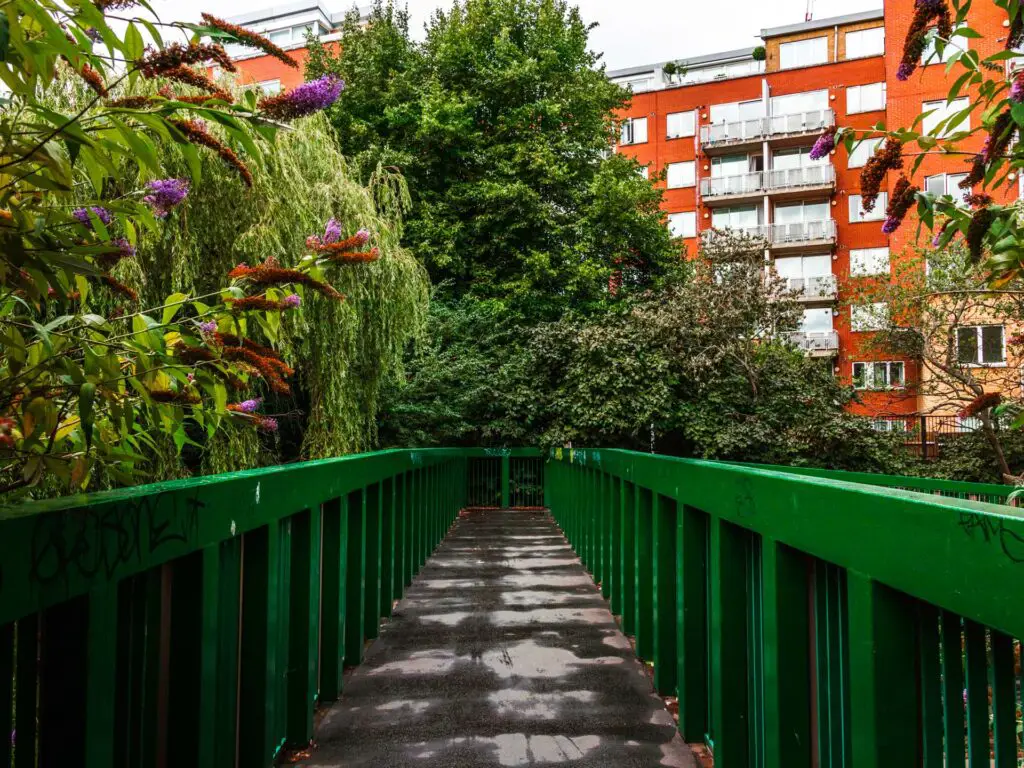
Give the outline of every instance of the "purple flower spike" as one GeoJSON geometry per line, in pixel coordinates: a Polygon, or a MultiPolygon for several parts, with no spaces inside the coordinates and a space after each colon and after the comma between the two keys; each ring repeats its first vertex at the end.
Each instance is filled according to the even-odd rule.
{"type": "Polygon", "coordinates": [[[931,242],[932,246],[937,248],[941,241],[943,233],[942,230],[934,235],[931,242]]]}
{"type": "Polygon", "coordinates": [[[360,243],[360,244],[364,244],[369,241],[370,237],[370,233],[368,229],[362,228],[356,232],[356,237],[360,243]]]}
{"type": "Polygon", "coordinates": [[[207,321],[199,324],[199,328],[202,333],[207,334],[211,334],[217,332],[218,325],[216,321],[207,321]]]}
{"type": "Polygon", "coordinates": [[[126,238],[121,237],[113,240],[111,243],[119,248],[122,258],[130,258],[135,256],[136,250],[126,238]]]}
{"type": "Polygon", "coordinates": [[[882,226],[882,232],[886,234],[892,234],[897,231],[901,223],[899,219],[892,216],[887,217],[882,226]]]}
{"type": "Polygon", "coordinates": [[[106,226],[110,224],[112,220],[112,214],[108,209],[97,206],[91,206],[88,208],[83,207],[72,210],[72,214],[74,218],[91,229],[92,223],[89,213],[93,213],[106,226]]]}
{"type": "Polygon", "coordinates": [[[296,87],[286,95],[294,116],[299,117],[311,114],[329,107],[338,99],[345,86],[344,81],[331,75],[326,75],[316,80],[304,83],[296,87]]]}
{"type": "Polygon", "coordinates": [[[818,137],[809,154],[810,160],[819,160],[825,158],[835,147],[836,128],[834,127],[828,129],[818,137]]]}
{"type": "Polygon", "coordinates": [[[86,36],[90,39],[95,43],[102,43],[102,37],[99,31],[94,27],[88,27],[85,31],[86,36]]]}
{"type": "Polygon", "coordinates": [[[189,184],[182,179],[170,178],[169,179],[155,180],[148,183],[147,187],[150,192],[142,200],[152,207],[155,215],[161,218],[166,217],[172,209],[181,203],[189,193],[189,184]]]}
{"type": "Polygon", "coordinates": [[[902,62],[897,71],[896,78],[901,81],[905,81],[908,80],[915,70],[917,66],[913,63],[909,62],[902,62]]]}
{"type": "Polygon", "coordinates": [[[293,308],[298,308],[301,304],[301,297],[296,294],[292,294],[283,298],[283,303],[287,306],[293,308]]]}
{"type": "Polygon", "coordinates": [[[238,404],[238,409],[240,412],[249,414],[254,413],[258,410],[262,403],[262,398],[256,398],[243,401],[238,404]]]}
{"type": "Polygon", "coordinates": [[[261,420],[259,426],[268,431],[272,432],[276,432],[279,427],[277,419],[267,417],[261,420]]]}
{"type": "Polygon", "coordinates": [[[341,238],[341,228],[340,224],[333,216],[327,223],[322,241],[324,244],[328,244],[336,242],[341,238]]]}

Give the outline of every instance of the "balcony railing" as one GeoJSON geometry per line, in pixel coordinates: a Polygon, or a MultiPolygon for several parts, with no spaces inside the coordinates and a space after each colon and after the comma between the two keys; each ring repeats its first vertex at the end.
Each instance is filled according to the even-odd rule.
{"type": "Polygon", "coordinates": [[[838,351],[839,346],[838,335],[834,329],[830,331],[800,331],[790,333],[789,338],[790,342],[803,351],[814,353],[826,353],[838,351]]]}
{"type": "Polygon", "coordinates": [[[835,124],[835,116],[832,109],[823,109],[800,113],[781,115],[775,115],[767,118],[767,132],[769,136],[774,136],[815,132],[820,131],[835,124]]]}
{"type": "Polygon", "coordinates": [[[748,142],[763,138],[818,132],[835,124],[835,115],[831,108],[806,112],[717,123],[701,126],[700,139],[702,144],[714,146],[748,142]]]}
{"type": "Polygon", "coordinates": [[[767,177],[767,186],[770,191],[780,191],[803,188],[834,185],[836,179],[834,166],[830,164],[824,164],[790,169],[775,169],[768,172],[767,177]]]}
{"type": "Polygon", "coordinates": [[[762,192],[765,188],[765,175],[762,171],[749,173],[707,178],[701,179],[701,196],[706,198],[711,197],[729,196],[762,192]]]}
{"type": "Polygon", "coordinates": [[[816,276],[787,279],[787,286],[790,291],[802,292],[803,298],[820,297],[834,297],[837,293],[837,283],[834,275],[821,275],[816,276]]]}
{"type": "Polygon", "coordinates": [[[826,240],[834,240],[836,236],[836,225],[833,219],[823,220],[773,224],[768,227],[768,239],[773,246],[796,244],[803,242],[826,240]]]}

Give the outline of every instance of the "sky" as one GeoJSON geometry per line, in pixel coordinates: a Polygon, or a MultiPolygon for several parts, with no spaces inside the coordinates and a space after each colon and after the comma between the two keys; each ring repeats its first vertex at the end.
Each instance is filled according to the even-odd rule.
{"type": "MultiPolygon", "coordinates": [[[[808,0],[639,0],[577,0],[583,19],[600,25],[591,32],[591,48],[604,54],[604,61],[609,70],[757,45],[761,28],[803,22],[808,0]]],[[[202,10],[224,17],[275,4],[274,0],[157,0],[151,4],[162,18],[196,22],[202,10]]],[[[882,0],[812,0],[814,18],[819,19],[882,7],[882,0]]],[[[423,26],[435,9],[451,7],[452,0],[407,0],[413,32],[421,38],[423,26]]],[[[319,0],[330,11],[344,10],[351,6],[351,0],[319,0]]]]}

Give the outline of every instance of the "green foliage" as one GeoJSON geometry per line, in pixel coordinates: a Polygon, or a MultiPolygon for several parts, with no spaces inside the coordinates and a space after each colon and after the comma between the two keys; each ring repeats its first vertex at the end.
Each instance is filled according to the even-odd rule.
{"type": "MultiPolygon", "coordinates": [[[[990,440],[980,430],[968,433],[944,438],[938,457],[930,461],[916,463],[914,474],[961,481],[1000,484],[1005,482],[999,463],[999,458],[990,440]]],[[[1001,450],[1011,471],[1020,475],[1024,470],[1024,434],[1018,431],[1001,431],[998,436],[1001,450]]]]}
{"type": "Polygon", "coordinates": [[[311,58],[306,77],[335,72],[351,85],[330,113],[341,134],[366,138],[360,167],[371,167],[377,162],[400,164],[413,192],[413,208],[407,223],[406,242],[425,259],[435,281],[448,283],[447,294],[506,301],[532,317],[557,316],[567,305],[586,306],[606,300],[608,279],[621,267],[631,267],[642,283],[677,264],[679,251],[670,241],[659,206],[661,193],[639,177],[637,163],[610,153],[615,131],[613,112],[627,101],[628,92],[609,82],[594,53],[587,49],[588,30],[576,11],[560,0],[466,0],[432,18],[423,46],[409,40],[406,15],[379,1],[365,27],[348,20],[337,57],[319,48],[311,58]]]}

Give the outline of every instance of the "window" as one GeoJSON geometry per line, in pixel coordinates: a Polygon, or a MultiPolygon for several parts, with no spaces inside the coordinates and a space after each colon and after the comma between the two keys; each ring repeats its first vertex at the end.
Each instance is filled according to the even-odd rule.
{"type": "Polygon", "coordinates": [[[872,421],[872,426],[875,431],[884,432],[905,432],[909,430],[906,422],[903,418],[895,419],[879,418],[872,421]]]}
{"type": "Polygon", "coordinates": [[[787,69],[812,65],[816,64],[827,63],[828,57],[828,37],[823,37],[809,39],[780,44],[780,69],[787,69]]]}
{"type": "Polygon", "coordinates": [[[939,174],[925,178],[925,190],[936,197],[951,196],[959,205],[966,205],[965,196],[966,192],[959,187],[960,182],[967,178],[967,174],[939,174]]]}
{"type": "Polygon", "coordinates": [[[969,107],[970,102],[969,97],[962,97],[949,102],[945,100],[922,102],[922,113],[931,113],[923,118],[921,126],[922,134],[940,137],[947,135],[953,131],[970,130],[970,119],[969,114],[954,125],[944,125],[941,133],[936,133],[937,127],[952,116],[961,113],[969,107]]]}
{"type": "Polygon", "coordinates": [[[864,276],[888,274],[890,270],[889,250],[886,246],[881,248],[851,249],[850,254],[850,276],[864,276]]]}
{"type": "Polygon", "coordinates": [[[642,118],[628,118],[622,122],[620,143],[623,145],[640,144],[647,143],[647,117],[642,118]]]}
{"type": "Polygon", "coordinates": [[[829,219],[829,204],[825,202],[796,202],[798,203],[776,204],[774,211],[774,224],[797,224],[809,222],[819,222],[829,219]]]}
{"type": "Polygon", "coordinates": [[[832,314],[832,310],[826,307],[824,308],[804,309],[800,327],[800,331],[804,333],[823,333],[833,331],[832,314]]]}
{"type": "Polygon", "coordinates": [[[831,271],[831,264],[832,260],[829,254],[814,255],[775,258],[773,265],[778,276],[786,281],[787,290],[798,291],[803,291],[805,296],[830,296],[834,294],[836,288],[831,271]]]}
{"type": "Polygon", "coordinates": [[[275,80],[261,81],[257,83],[252,87],[260,90],[264,95],[271,96],[278,94],[281,90],[281,83],[279,79],[273,79],[275,80]]]}
{"type": "MultiPolygon", "coordinates": [[[[921,62],[923,65],[943,63],[948,62],[959,50],[968,48],[968,39],[959,35],[955,45],[944,45],[941,57],[937,52],[937,29],[933,28],[927,31],[926,44],[921,57],[921,62]]],[[[954,31],[964,26],[965,22],[962,22],[954,26],[954,31]]]]}
{"type": "Polygon", "coordinates": [[[761,207],[752,205],[721,208],[715,209],[712,213],[712,226],[717,229],[736,229],[741,230],[756,227],[761,224],[761,207]]]}
{"type": "Polygon", "coordinates": [[[695,113],[691,111],[689,112],[671,113],[667,115],[667,138],[671,139],[695,135],[695,113]]]}
{"type": "Polygon", "coordinates": [[[970,365],[1001,365],[1006,363],[1004,340],[1004,327],[1000,325],[987,325],[961,327],[957,329],[958,360],[961,364],[970,365]]]}
{"type": "Polygon", "coordinates": [[[741,154],[739,155],[728,155],[712,158],[711,169],[712,178],[735,176],[763,170],[763,164],[761,155],[751,156],[741,154]]]}
{"type": "Polygon", "coordinates": [[[775,152],[772,157],[772,170],[789,170],[821,165],[826,165],[830,162],[827,156],[817,160],[810,159],[810,155],[811,147],[799,147],[801,148],[781,149],[775,152]]]}
{"type": "Polygon", "coordinates": [[[645,165],[639,167],[638,172],[641,177],[646,180],[649,180],[649,167],[645,165]]]}
{"type": "Polygon", "coordinates": [[[736,102],[712,105],[710,112],[711,122],[717,124],[742,121],[760,118],[765,116],[764,102],[760,99],[743,102],[736,102]]]}
{"type": "Polygon", "coordinates": [[[827,110],[829,106],[828,89],[783,95],[771,97],[771,112],[773,116],[790,115],[827,110]]]}
{"type": "Polygon", "coordinates": [[[852,366],[853,378],[853,384],[856,389],[874,389],[903,388],[905,384],[904,362],[900,361],[884,361],[882,362],[854,362],[852,366]]]}
{"type": "Polygon", "coordinates": [[[845,54],[847,59],[852,59],[884,54],[884,43],[885,39],[884,26],[875,28],[848,32],[844,35],[846,47],[845,54]]]}
{"type": "Polygon", "coordinates": [[[888,206],[887,192],[881,192],[872,211],[866,212],[862,209],[861,194],[853,194],[849,195],[849,219],[850,223],[866,222],[871,221],[879,221],[885,219],[885,212],[888,206]]]}
{"type": "Polygon", "coordinates": [[[863,167],[867,162],[870,157],[874,155],[881,143],[883,139],[865,139],[855,144],[849,154],[848,163],[848,168],[854,168],[863,167]]]}
{"type": "Polygon", "coordinates": [[[888,325],[888,305],[884,302],[874,302],[868,304],[851,306],[851,330],[855,332],[877,331],[882,330],[888,325]]]}
{"type": "Polygon", "coordinates": [[[696,212],[681,212],[668,214],[668,223],[669,229],[673,237],[691,238],[696,236],[696,212]]]}
{"type": "Polygon", "coordinates": [[[847,114],[864,112],[884,110],[886,101],[886,83],[881,82],[857,86],[851,86],[847,88],[847,114]]]}
{"type": "Polygon", "coordinates": [[[647,76],[618,79],[613,82],[636,93],[652,90],[654,86],[655,80],[652,74],[647,76]]]}
{"type": "Polygon", "coordinates": [[[688,161],[686,162],[671,163],[667,165],[667,187],[671,189],[676,188],[690,187],[695,185],[695,161],[688,161]]]}

